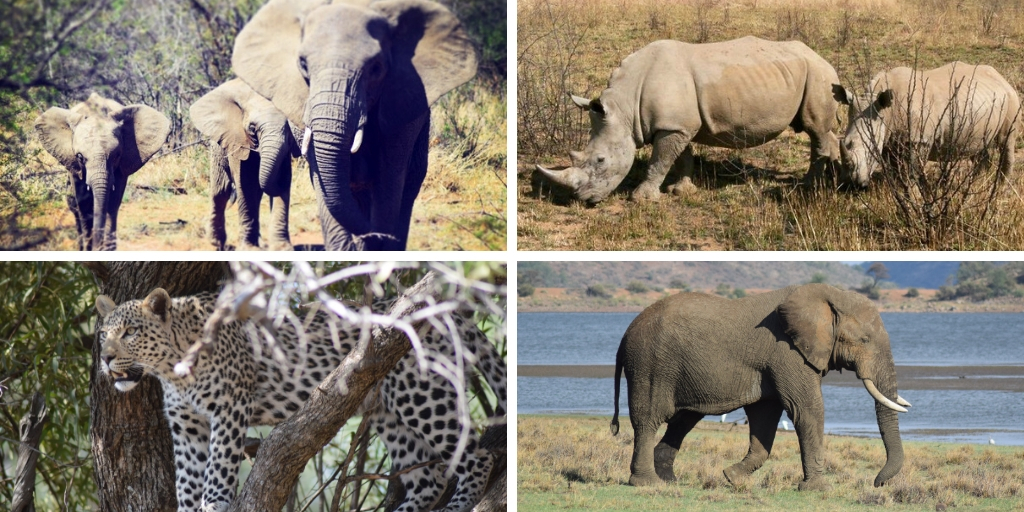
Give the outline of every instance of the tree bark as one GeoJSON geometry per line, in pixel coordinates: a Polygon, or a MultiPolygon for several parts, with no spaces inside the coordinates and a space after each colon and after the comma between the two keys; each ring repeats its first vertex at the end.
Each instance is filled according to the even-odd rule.
{"type": "Polygon", "coordinates": [[[486,430],[480,441],[480,446],[490,451],[495,457],[495,464],[488,479],[487,489],[479,504],[474,508],[474,512],[495,512],[507,510],[507,425],[493,425],[486,430]]]}
{"type": "Polygon", "coordinates": [[[38,392],[34,392],[32,400],[32,404],[29,411],[20,421],[20,441],[18,461],[15,476],[15,482],[12,503],[12,512],[35,512],[34,495],[36,471],[36,465],[39,454],[38,448],[41,440],[43,426],[48,419],[48,414],[43,395],[38,392]]]}
{"type": "MultiPolygon", "coordinates": [[[[314,391],[306,403],[292,416],[277,426],[261,444],[259,455],[241,492],[232,505],[230,511],[276,511],[282,509],[308,460],[334,437],[339,429],[357,412],[367,392],[391,370],[411,348],[408,338],[398,329],[386,328],[375,334],[366,348],[354,350],[314,391]],[[343,394],[339,385],[343,380],[349,390],[343,394]]],[[[436,274],[430,273],[408,291],[406,295],[429,294],[439,299],[439,295],[435,288],[436,274]]],[[[393,312],[401,316],[412,312],[412,304],[408,301],[396,301],[393,312]]]]}
{"type": "MultiPolygon", "coordinates": [[[[175,475],[171,434],[162,410],[162,387],[155,377],[146,377],[129,393],[118,392],[100,371],[99,362],[101,343],[95,342],[92,347],[92,363],[90,387],[91,434],[99,507],[100,511],[176,511],[175,475]]],[[[229,271],[225,262],[85,262],[84,266],[91,270],[100,284],[100,292],[109,296],[118,304],[131,300],[144,298],[153,288],[162,287],[173,297],[218,289],[229,271]]]]}

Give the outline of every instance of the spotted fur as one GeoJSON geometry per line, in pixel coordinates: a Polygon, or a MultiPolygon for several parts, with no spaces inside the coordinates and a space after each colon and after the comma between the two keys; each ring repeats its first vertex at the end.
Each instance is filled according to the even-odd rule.
{"type": "MultiPolygon", "coordinates": [[[[305,317],[308,346],[300,351],[298,336],[290,323],[284,321],[276,330],[276,340],[290,364],[282,369],[267,352],[257,357],[244,324],[236,321],[222,326],[210,352],[201,354],[191,376],[179,377],[172,369],[201,334],[203,325],[214,309],[217,294],[209,293],[173,299],[159,287],[141,301],[129,301],[117,307],[109,297],[98,296],[96,306],[104,320],[100,329],[102,370],[120,391],[130,391],[146,373],[157,376],[163,385],[165,413],[173,432],[178,511],[217,511],[226,509],[235,495],[247,427],[277,424],[299,409],[318,383],[336,367],[358,338],[357,326],[339,325],[340,351],[335,349],[325,313],[311,313],[305,317]]],[[[375,429],[389,451],[393,471],[438,458],[450,464],[462,426],[457,418],[455,388],[437,374],[421,374],[412,350],[381,383],[380,406],[369,413],[375,429]]],[[[459,484],[444,511],[470,510],[481,498],[493,460],[489,452],[478,447],[478,435],[470,428],[467,449],[453,469],[459,484]]],[[[498,397],[501,414],[506,410],[506,369],[500,355],[473,323],[456,317],[459,334],[465,347],[478,357],[478,367],[498,397]]],[[[401,476],[407,494],[398,511],[429,511],[441,495],[446,481],[442,469],[435,465],[421,468],[401,476]]],[[[426,347],[453,357],[453,345],[434,329],[419,333],[426,347]]]]}

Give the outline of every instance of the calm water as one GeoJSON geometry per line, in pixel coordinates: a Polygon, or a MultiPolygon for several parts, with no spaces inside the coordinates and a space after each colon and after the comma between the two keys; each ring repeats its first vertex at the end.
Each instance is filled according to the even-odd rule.
{"type": "MultiPolygon", "coordinates": [[[[1000,313],[883,313],[882,317],[890,336],[896,365],[962,366],[967,365],[1024,365],[1024,314],[1000,313]]],[[[900,415],[901,431],[905,439],[988,443],[990,438],[998,444],[1024,445],[1024,394],[995,391],[942,390],[914,390],[905,393],[914,406],[908,413],[900,415]]],[[[521,365],[567,364],[612,364],[622,334],[637,313],[523,313],[518,315],[518,358],[521,365]]],[[[594,379],[519,377],[518,382],[518,413],[574,413],[611,414],[613,407],[613,379],[594,379]]],[[[862,387],[823,386],[823,393],[826,404],[826,432],[878,437],[872,400],[862,387]]],[[[620,415],[627,421],[626,388],[623,380],[620,402],[620,415]]],[[[742,419],[745,415],[742,409],[727,415],[727,422],[742,419]]]]}

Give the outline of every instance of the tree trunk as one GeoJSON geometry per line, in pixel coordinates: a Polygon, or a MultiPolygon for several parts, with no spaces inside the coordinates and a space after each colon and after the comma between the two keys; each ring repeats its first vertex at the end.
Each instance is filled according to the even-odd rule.
{"type": "Polygon", "coordinates": [[[490,451],[495,457],[495,464],[488,479],[487,489],[479,504],[474,508],[474,512],[495,512],[507,510],[507,425],[493,425],[486,430],[480,441],[480,446],[490,451]]]}
{"type": "MultiPolygon", "coordinates": [[[[281,510],[308,460],[334,437],[338,431],[358,410],[367,392],[391,370],[411,348],[409,340],[400,330],[387,328],[374,336],[366,350],[356,349],[315,389],[306,403],[292,416],[277,426],[262,443],[255,464],[239,495],[231,506],[230,511],[266,511],[281,510]],[[349,391],[342,393],[339,384],[344,381],[349,391]]],[[[407,291],[405,295],[428,294],[439,297],[435,286],[436,274],[430,273],[407,291]]],[[[411,302],[399,300],[395,303],[396,313],[403,315],[411,313],[411,302]]]]}
{"type": "Polygon", "coordinates": [[[29,411],[20,421],[20,442],[18,460],[15,476],[15,482],[12,503],[12,512],[35,512],[34,499],[36,468],[39,453],[38,449],[41,439],[43,426],[48,419],[48,414],[43,395],[38,392],[34,392],[32,400],[32,404],[29,411]]]}
{"type": "MultiPolygon", "coordinates": [[[[162,410],[162,387],[155,377],[146,377],[129,393],[118,392],[100,371],[99,362],[101,343],[95,342],[92,348],[93,359],[90,384],[91,436],[100,511],[176,511],[175,477],[171,434],[162,410]]],[[[163,287],[173,297],[218,289],[228,273],[227,264],[218,262],[85,262],[85,266],[93,272],[100,284],[100,292],[109,296],[118,304],[131,300],[143,298],[156,287],[163,287]]]]}

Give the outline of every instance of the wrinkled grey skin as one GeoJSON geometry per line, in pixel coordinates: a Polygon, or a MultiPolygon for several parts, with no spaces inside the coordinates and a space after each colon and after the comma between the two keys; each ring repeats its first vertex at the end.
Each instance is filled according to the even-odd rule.
{"type": "Polygon", "coordinates": [[[561,171],[537,166],[537,170],[552,180],[571,189],[579,199],[595,204],[605,199],[624,179],[632,165],[637,148],[652,143],[653,151],[646,178],[631,196],[639,201],[660,199],[662,183],[673,168],[682,166],[682,181],[668,190],[678,194],[692,188],[692,143],[739,149],[758,146],[773,139],[790,127],[797,132],[806,131],[811,138],[811,159],[809,176],[821,176],[829,165],[838,165],[838,142],[834,132],[836,105],[830,89],[838,76],[832,66],[801,42],[772,42],[750,36],[730,41],[706,44],[692,44],[666,40],[654,42],[624,59],[597,100],[573,97],[573,101],[591,114],[591,138],[584,152],[570,152],[572,166],[561,171]]]}
{"type": "Polygon", "coordinates": [[[1000,154],[998,177],[1002,180],[1012,172],[1020,108],[1020,101],[1015,89],[992,67],[954,62],[935,69],[915,72],[912,68],[900,67],[880,73],[871,80],[869,93],[860,97],[838,84],[833,85],[834,99],[849,107],[849,124],[841,147],[842,169],[840,176],[843,182],[865,188],[869,185],[871,175],[881,167],[881,159],[900,159],[908,146],[918,153],[920,161],[958,160],[968,158],[987,163],[989,150],[998,147],[1000,154]]]}
{"type": "Polygon", "coordinates": [[[226,249],[225,210],[233,189],[237,189],[240,230],[239,250],[259,249],[259,208],[263,193],[270,196],[272,213],[271,232],[267,244],[270,250],[292,250],[288,229],[288,222],[291,179],[291,158],[298,155],[298,145],[294,139],[285,116],[268,101],[239,79],[233,79],[212,90],[194,103],[190,109],[190,117],[199,131],[211,139],[211,191],[212,207],[210,239],[218,250],[226,249]]]}
{"type": "Polygon", "coordinates": [[[236,39],[232,63],[237,75],[261,95],[271,100],[303,134],[300,145],[309,164],[327,250],[403,250],[406,244],[413,205],[426,174],[429,126],[429,106],[439,97],[476,74],[476,55],[459,21],[442,5],[425,0],[402,0],[335,2],[316,0],[271,0],[253,17],[236,39]]]}
{"type": "Polygon", "coordinates": [[[137,171],[162,147],[170,132],[170,122],[163,114],[145,105],[132,105],[126,106],[93,93],[87,100],[69,109],[51,107],[36,119],[35,128],[44,148],[70,171],[74,197],[68,196],[68,204],[75,216],[78,233],[79,250],[116,250],[117,215],[125,192],[128,177],[137,171]]]}
{"type": "Polygon", "coordinates": [[[821,284],[807,284],[734,300],[698,293],[685,293],[667,297],[645,309],[628,327],[617,352],[615,380],[615,413],[611,425],[612,434],[617,434],[620,375],[625,372],[631,421],[635,434],[630,483],[637,486],[675,480],[672,465],[684,436],[707,414],[720,415],[744,407],[750,425],[750,448],[743,460],[725,469],[725,476],[735,485],[746,479],[769,458],[781,414],[784,410],[793,422],[799,439],[804,475],[799,490],[825,490],[823,440],[824,410],[820,380],[829,370],[844,369],[856,372],[876,401],[876,415],[888,459],[873,483],[880,487],[902,468],[903,456],[897,414],[910,404],[898,397],[896,375],[887,333],[873,304],[861,295],[821,284]],[[669,427],[659,443],[655,443],[656,430],[667,421],[669,427]]]}

